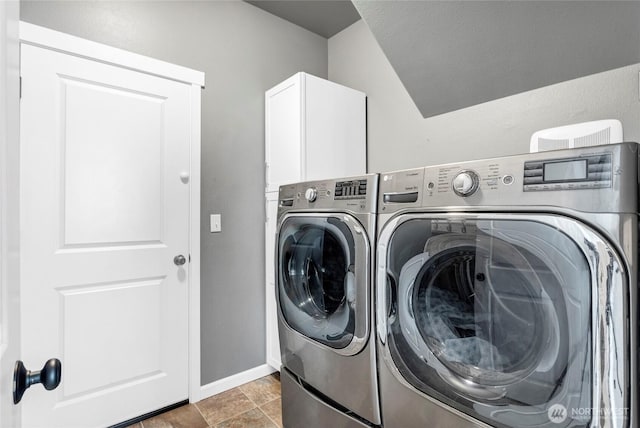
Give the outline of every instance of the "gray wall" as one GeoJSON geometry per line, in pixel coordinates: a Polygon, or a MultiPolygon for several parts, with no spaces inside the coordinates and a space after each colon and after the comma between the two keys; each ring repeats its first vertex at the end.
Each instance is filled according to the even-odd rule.
{"type": "Polygon", "coordinates": [[[368,158],[370,171],[387,171],[427,165],[528,152],[531,134],[540,129],[591,120],[615,118],[622,121],[626,141],[640,141],[640,111],[638,75],[640,68],[638,64],[569,81],[428,118],[423,118],[365,23],[359,21],[329,39],[329,79],[365,92],[368,97],[368,158]]]}
{"type": "Polygon", "coordinates": [[[21,18],[26,21],[152,57],[206,72],[206,87],[202,95],[202,263],[201,315],[202,339],[202,385],[265,364],[264,288],[264,91],[298,71],[305,71],[325,78],[327,73],[327,40],[267,13],[247,3],[236,1],[119,1],[115,2],[75,1],[22,1],[21,18]],[[222,213],[222,234],[208,234],[209,213],[222,213]]]}

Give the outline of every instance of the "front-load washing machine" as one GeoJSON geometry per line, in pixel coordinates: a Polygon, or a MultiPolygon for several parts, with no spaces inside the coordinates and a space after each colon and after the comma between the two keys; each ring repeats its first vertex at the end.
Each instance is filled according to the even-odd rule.
{"type": "Polygon", "coordinates": [[[282,361],[282,393],[283,421],[285,428],[367,427],[380,422],[373,321],[373,262],[378,180],[377,174],[363,176],[310,182],[281,186],[279,192],[276,263],[278,323],[282,361]]]}
{"type": "Polygon", "coordinates": [[[638,144],[627,143],[458,163],[380,174],[379,234],[377,248],[377,330],[381,410],[384,428],[441,427],[638,427],[637,329],[638,185],[638,144]]]}

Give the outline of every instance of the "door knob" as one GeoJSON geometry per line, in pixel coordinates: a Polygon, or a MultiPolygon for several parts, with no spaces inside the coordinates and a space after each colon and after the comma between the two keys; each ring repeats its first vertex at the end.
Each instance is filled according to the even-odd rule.
{"type": "Polygon", "coordinates": [[[186,259],[185,256],[181,255],[176,255],[173,260],[175,265],[180,266],[184,265],[186,263],[186,259]]]}
{"type": "Polygon", "coordinates": [[[59,359],[52,358],[46,362],[42,370],[33,372],[26,369],[22,361],[18,360],[14,368],[13,387],[13,394],[14,404],[18,404],[26,390],[33,384],[42,383],[46,390],[53,390],[60,384],[61,378],[61,363],[59,359]]]}

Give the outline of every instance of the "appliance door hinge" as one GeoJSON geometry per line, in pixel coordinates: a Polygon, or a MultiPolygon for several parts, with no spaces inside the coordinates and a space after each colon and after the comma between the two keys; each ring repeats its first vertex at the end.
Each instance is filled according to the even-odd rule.
{"type": "Polygon", "coordinates": [[[270,164],[267,162],[265,162],[265,191],[268,191],[269,187],[269,174],[270,164]]]}

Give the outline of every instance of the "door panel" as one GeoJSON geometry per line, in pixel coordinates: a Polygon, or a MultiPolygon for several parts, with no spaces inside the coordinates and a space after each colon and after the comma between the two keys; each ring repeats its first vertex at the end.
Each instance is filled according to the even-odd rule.
{"type": "Polygon", "coordinates": [[[61,102],[64,106],[63,121],[65,136],[62,141],[64,193],[64,246],[75,245],[88,246],[113,243],[162,242],[162,206],[163,150],[163,113],[165,98],[149,94],[143,94],[123,88],[115,88],[94,82],[89,83],[61,77],[61,102]]]}
{"type": "Polygon", "coordinates": [[[23,84],[21,140],[22,316],[22,354],[26,367],[38,367],[51,356],[62,360],[62,384],[54,392],[32,387],[22,402],[24,426],[70,427],[107,426],[188,398],[188,266],[175,266],[172,258],[178,254],[188,255],[189,187],[179,176],[189,170],[190,121],[190,86],[181,83],[29,45],[23,44],[21,61],[23,84]]]}
{"type": "Polygon", "coordinates": [[[300,77],[296,75],[267,92],[265,97],[266,121],[265,132],[267,174],[266,181],[268,191],[277,191],[281,184],[291,183],[301,180],[303,172],[301,164],[302,136],[302,101],[300,77]]]}
{"type": "Polygon", "coordinates": [[[82,287],[60,290],[62,305],[64,309],[63,327],[65,368],[65,395],[74,396],[107,389],[135,379],[145,379],[162,373],[161,356],[161,338],[157,326],[161,323],[160,304],[161,287],[164,277],[150,280],[82,287]],[[105,336],[109,338],[110,347],[127,351],[115,356],[104,352],[103,345],[105,336]],[[110,367],[110,370],[95,371],[91,376],[86,376],[87,370],[92,370],[90,366],[110,367]],[[146,308],[146,319],[138,319],[137,308],[146,308]],[[118,335],[112,335],[112,331],[117,331],[118,335]]]}

